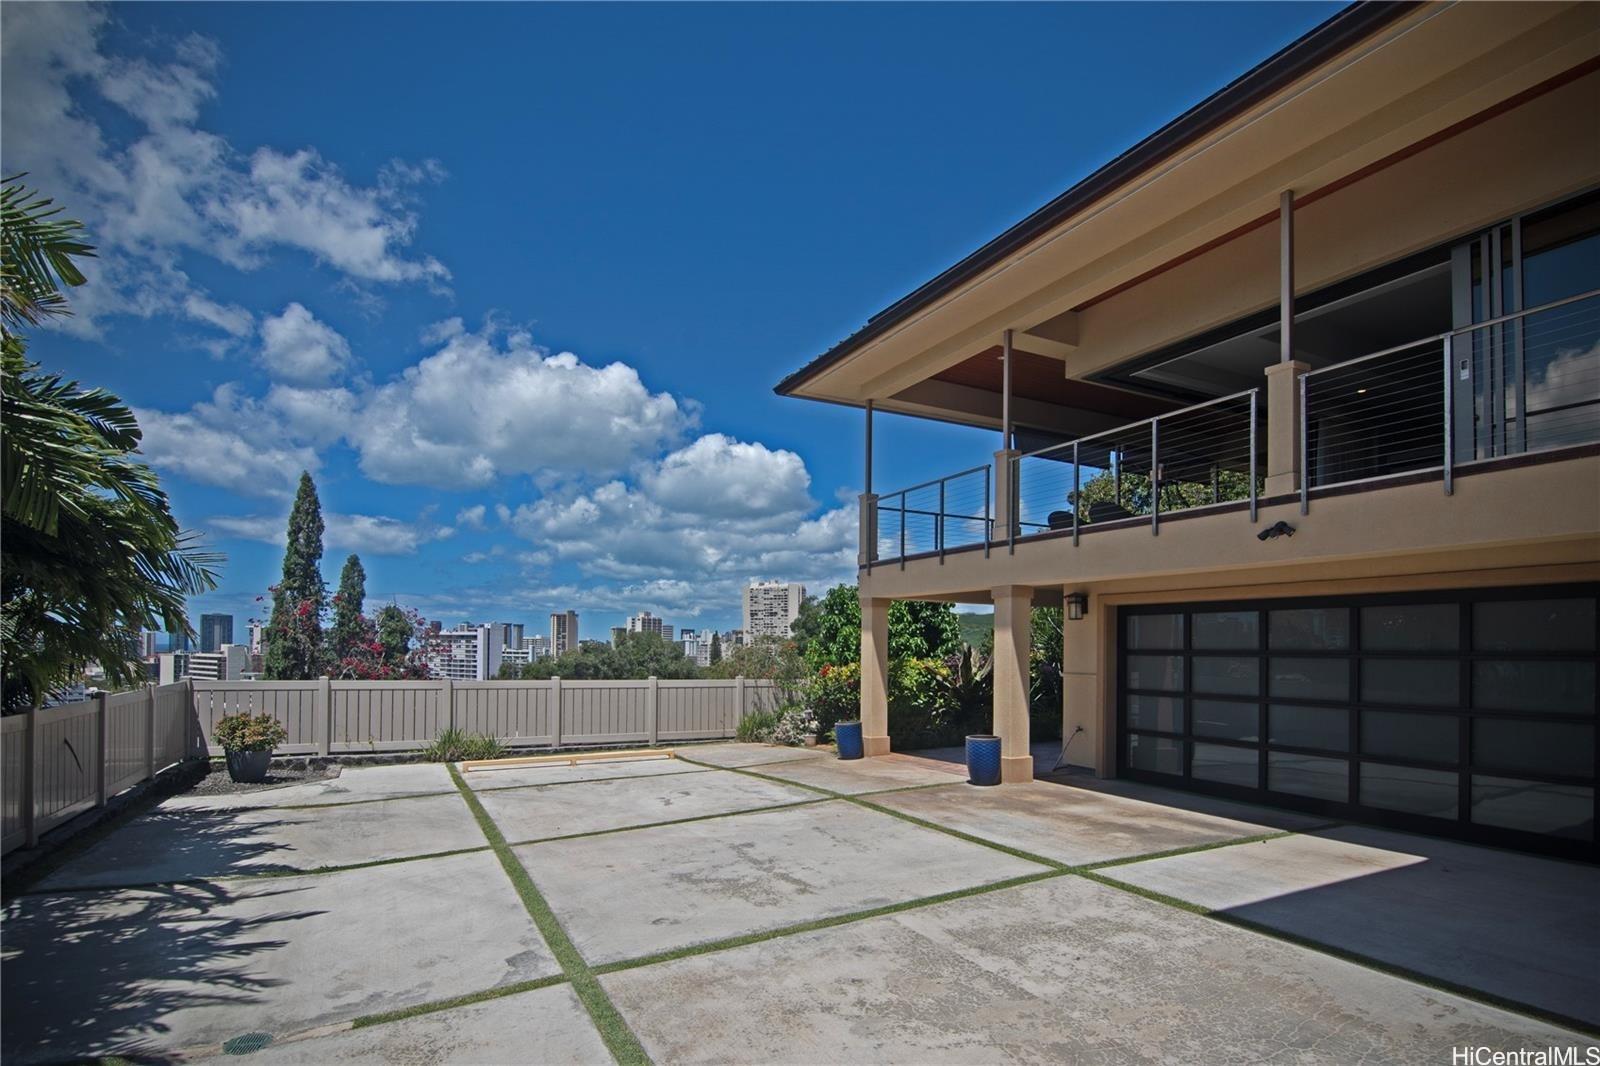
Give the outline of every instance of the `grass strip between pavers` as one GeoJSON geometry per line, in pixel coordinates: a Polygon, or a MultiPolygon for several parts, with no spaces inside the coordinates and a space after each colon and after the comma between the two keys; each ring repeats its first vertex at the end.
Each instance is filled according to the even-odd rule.
{"type": "Polygon", "coordinates": [[[623,1066],[651,1063],[648,1055],[568,936],[551,908],[491,818],[453,765],[448,765],[451,776],[535,924],[614,1057],[623,1066]]]}
{"type": "Polygon", "coordinates": [[[817,798],[728,811],[711,813],[655,822],[640,823],[595,830],[582,831],[566,834],[508,842],[508,847],[517,847],[558,842],[644,830],[788,809],[819,804],[832,801],[833,797],[817,797],[817,798]]]}
{"type": "Polygon", "coordinates": [[[356,1029],[403,1020],[412,1017],[460,1007],[565,983],[568,979],[565,973],[508,984],[459,996],[384,1012],[360,1016],[352,1020],[350,1028],[356,1029]]]}
{"type": "Polygon", "coordinates": [[[596,974],[606,974],[744,946],[789,936],[853,923],[869,919],[981,895],[1068,875],[1074,871],[1063,868],[1024,875],[989,884],[966,888],[867,909],[684,947],[651,955],[599,965],[593,969],[596,974]]]}

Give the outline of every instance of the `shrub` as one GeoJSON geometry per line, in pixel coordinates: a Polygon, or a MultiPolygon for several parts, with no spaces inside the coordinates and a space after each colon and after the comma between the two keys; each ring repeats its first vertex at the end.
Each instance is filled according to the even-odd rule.
{"type": "Polygon", "coordinates": [[[770,741],[772,733],[778,722],[777,712],[755,711],[745,716],[738,725],[736,736],[740,742],[753,743],[764,743],[770,741]]]}
{"type": "Polygon", "coordinates": [[[798,747],[804,743],[806,738],[816,734],[818,728],[816,715],[809,709],[796,705],[791,705],[782,711],[771,734],[772,743],[798,747]]]}
{"type": "Polygon", "coordinates": [[[425,760],[436,762],[457,762],[467,760],[489,759],[501,757],[505,750],[502,741],[495,737],[482,734],[470,734],[458,728],[446,728],[437,737],[422,753],[425,760]]]}
{"type": "Polygon", "coordinates": [[[859,663],[850,663],[840,666],[824,665],[806,686],[805,705],[815,714],[818,734],[829,735],[837,722],[855,720],[859,715],[860,681],[859,663]]]}
{"type": "Polygon", "coordinates": [[[246,713],[224,716],[215,724],[212,741],[227,751],[244,752],[270,751],[286,740],[288,731],[270,714],[253,715],[246,713]]]}

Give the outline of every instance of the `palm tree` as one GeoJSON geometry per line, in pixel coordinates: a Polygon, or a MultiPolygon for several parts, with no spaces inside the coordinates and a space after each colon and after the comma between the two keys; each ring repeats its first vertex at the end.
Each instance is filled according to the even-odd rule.
{"type": "Polygon", "coordinates": [[[26,357],[26,341],[15,330],[70,312],[61,288],[84,283],[73,259],[94,254],[80,239],[82,224],[57,217],[59,209],[8,178],[0,198],[0,472],[3,526],[0,530],[0,680],[6,710],[36,704],[95,660],[117,685],[140,680],[130,639],[143,627],[188,633],[184,597],[214,588],[218,555],[198,550],[192,535],[180,531],[156,476],[136,455],[142,435],[132,412],[117,396],[43,372],[26,357]]]}

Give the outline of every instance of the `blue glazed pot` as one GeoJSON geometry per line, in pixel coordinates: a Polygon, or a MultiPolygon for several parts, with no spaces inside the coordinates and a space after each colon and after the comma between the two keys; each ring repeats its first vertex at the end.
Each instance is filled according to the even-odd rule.
{"type": "Polygon", "coordinates": [[[1001,741],[998,736],[986,735],[969,735],[966,739],[966,761],[968,766],[970,783],[977,785],[998,785],[1001,780],[1001,741]]]}
{"type": "Polygon", "coordinates": [[[833,728],[839,759],[859,759],[863,757],[862,727],[860,721],[837,723],[833,728]]]}

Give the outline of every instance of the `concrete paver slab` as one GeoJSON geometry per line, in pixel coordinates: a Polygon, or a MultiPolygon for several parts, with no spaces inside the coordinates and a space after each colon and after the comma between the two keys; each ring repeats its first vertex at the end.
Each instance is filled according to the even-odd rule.
{"type": "Polygon", "coordinates": [[[811,748],[779,746],[749,743],[732,743],[685,746],[678,749],[679,753],[686,758],[718,766],[731,768],[760,766],[771,763],[788,762],[804,759],[834,758],[832,750],[811,748]]]}
{"type": "MultiPolygon", "coordinates": [[[[328,1036],[274,1045],[248,1057],[252,1066],[272,1066],[338,1064],[426,1064],[442,1066],[480,1066],[485,1063],[610,1064],[612,1057],[570,985],[564,984],[328,1036]]],[[[205,1061],[234,1064],[238,1058],[226,1056],[205,1061]]]]}
{"type": "Polygon", "coordinates": [[[343,768],[338,776],[327,780],[225,795],[181,795],[165,800],[162,807],[175,810],[220,810],[224,809],[336,804],[430,794],[454,793],[455,788],[443,764],[420,763],[389,766],[343,768]]]}
{"type": "Polygon", "coordinates": [[[592,963],[616,961],[1041,872],[1043,867],[851,804],[833,802],[515,849],[584,957],[592,963]]]}
{"type": "Polygon", "coordinates": [[[457,794],[300,810],[258,809],[215,811],[182,811],[161,807],[139,817],[62,866],[41,882],[40,887],[135,885],[234,875],[311,870],[481,846],[486,843],[463,799],[457,794]]]}
{"type": "Polygon", "coordinates": [[[254,1031],[282,1036],[373,1012],[391,1010],[557,973],[557,966],[495,857],[486,852],[329,874],[79,893],[22,895],[7,906],[0,986],[5,1004],[4,1057],[8,1063],[72,1060],[105,1054],[165,1060],[176,1049],[212,1045],[254,1031]]]}
{"type": "Polygon", "coordinates": [[[1600,868],[1362,827],[1345,828],[1111,868],[1106,876],[1442,979],[1600,1026],[1600,868]]]}
{"type": "Polygon", "coordinates": [[[914,762],[880,758],[854,760],[822,759],[788,762],[758,767],[758,773],[851,795],[915,786],[959,783],[963,778],[945,769],[918,765],[914,762]]]}
{"type": "Polygon", "coordinates": [[[1078,774],[1063,774],[1049,779],[1063,786],[1161,806],[1176,811],[1185,811],[1253,824],[1264,830],[1298,831],[1328,826],[1335,819],[1256,804],[1231,800],[1123,779],[1100,779],[1078,774]]]}
{"type": "Polygon", "coordinates": [[[1455,1046],[1521,1047],[1589,1043],[1572,1033],[1071,876],[720,952],[605,975],[602,983],[653,1059],[658,1062],[869,1063],[1250,1062],[1439,1062],[1455,1046]]]}
{"type": "Polygon", "coordinates": [[[481,792],[477,797],[508,841],[515,842],[652,824],[678,819],[758,809],[817,799],[816,793],[739,774],[718,771],[677,776],[597,780],[580,785],[481,792]]]}
{"type": "Polygon", "coordinates": [[[872,802],[951,828],[1074,866],[1256,835],[1272,829],[1261,825],[1210,816],[1038,781],[993,788],[961,784],[946,788],[924,789],[872,797],[872,802]]]}
{"type": "MultiPolygon", "coordinates": [[[[925,760],[930,763],[941,764],[964,777],[966,773],[966,753],[964,745],[943,748],[921,749],[895,753],[908,759],[925,760]]],[[[1050,773],[1059,760],[1061,753],[1060,740],[1034,741],[1030,746],[1030,753],[1034,762],[1034,774],[1038,776],[1050,773]]]]}
{"type": "Polygon", "coordinates": [[[645,777],[704,772],[705,768],[675,759],[662,758],[646,760],[581,763],[574,765],[549,765],[526,767],[508,767],[466,772],[462,776],[467,785],[475,791],[624,778],[645,777]]]}

